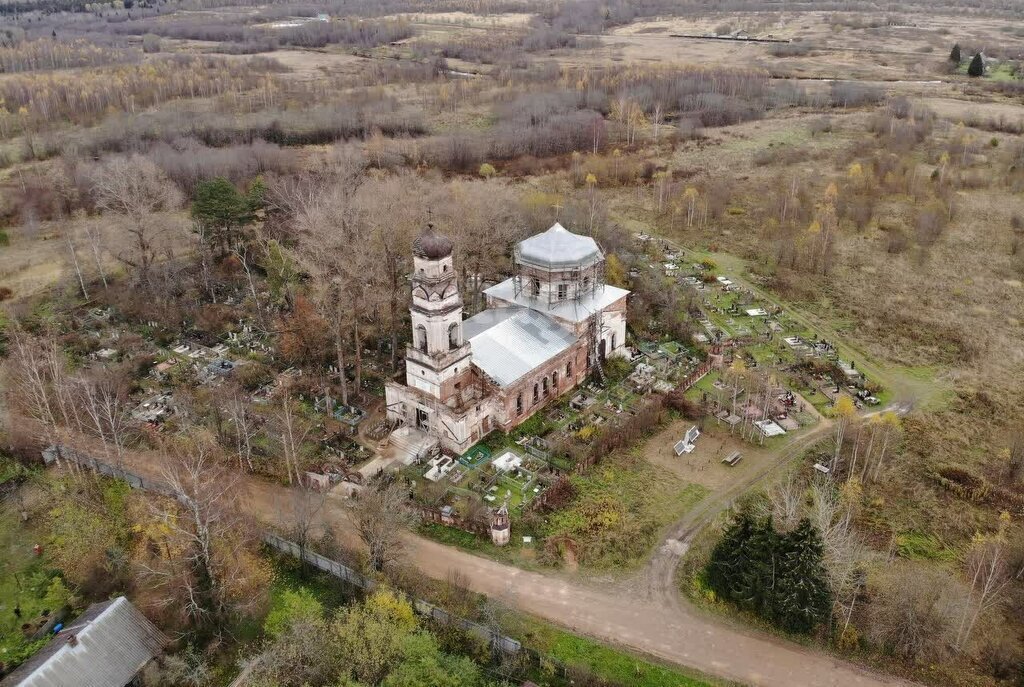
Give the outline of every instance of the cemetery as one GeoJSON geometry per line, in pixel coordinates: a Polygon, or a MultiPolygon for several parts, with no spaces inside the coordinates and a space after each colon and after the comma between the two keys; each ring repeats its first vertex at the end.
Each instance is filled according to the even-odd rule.
{"type": "MultiPolygon", "coordinates": [[[[564,486],[547,493],[567,479],[580,488],[595,482],[588,469],[616,451],[636,451],[647,463],[631,463],[628,472],[616,468],[614,487],[597,478],[603,489],[620,489],[628,510],[649,497],[634,481],[663,479],[648,468],[670,471],[681,479],[671,489],[717,488],[741,477],[747,467],[758,465],[762,455],[790,435],[817,424],[840,393],[847,393],[862,407],[878,404],[885,395],[852,362],[840,359],[833,345],[791,319],[777,305],[763,302],[709,262],[691,263],[674,253],[655,266],[675,288],[696,293],[686,317],[694,324],[686,338],[629,336],[602,365],[565,393],[541,404],[535,413],[508,431],[492,430],[460,453],[427,441],[411,426],[397,428],[379,394],[362,393],[360,405],[342,402],[322,375],[282,357],[276,341],[253,321],[240,320],[217,338],[196,330],[172,334],[155,323],[127,321],[114,306],[91,309],[82,315],[83,353],[93,360],[127,362],[143,373],[136,381],[130,420],[140,429],[162,432],[190,423],[190,392],[217,400],[226,423],[224,429],[252,469],[276,473],[270,462],[284,451],[288,432],[298,433],[295,469],[310,487],[346,493],[383,474],[397,475],[407,483],[415,502],[433,522],[487,537],[489,519],[503,506],[515,535],[508,540],[511,547],[533,547],[569,525],[537,525],[537,515],[581,505],[597,495],[579,495],[566,501],[564,486]]],[[[363,350],[364,391],[382,390],[387,380],[386,350],[363,350]]]]}

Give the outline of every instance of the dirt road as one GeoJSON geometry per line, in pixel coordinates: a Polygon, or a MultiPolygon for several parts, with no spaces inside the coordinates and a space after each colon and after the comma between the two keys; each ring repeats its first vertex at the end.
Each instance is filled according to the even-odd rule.
{"type": "MultiPolygon", "coordinates": [[[[591,583],[554,574],[530,572],[454,549],[409,533],[406,537],[408,560],[430,578],[445,579],[453,569],[461,572],[474,590],[519,609],[582,634],[742,684],[772,687],[879,687],[909,684],[872,673],[796,645],[734,626],[683,604],[671,581],[688,532],[726,505],[730,491],[699,506],[671,532],[644,572],[631,585],[591,583]]],[[[271,525],[287,527],[294,502],[290,488],[243,475],[241,505],[243,511],[271,525]]],[[[321,515],[346,546],[360,545],[350,525],[343,497],[329,495],[321,515]]],[[[147,478],[162,480],[154,455],[129,457],[124,467],[147,478]]],[[[815,438],[820,429],[792,443],[779,461],[815,438]]],[[[747,487],[736,484],[737,494],[747,487]]]]}
{"type": "MultiPolygon", "coordinates": [[[[770,687],[880,687],[912,684],[876,674],[809,649],[709,616],[683,601],[675,583],[675,571],[693,536],[718,513],[729,507],[733,500],[787,462],[794,459],[832,430],[831,422],[824,420],[817,427],[782,446],[775,457],[739,482],[709,496],[666,532],[654,556],[638,574],[623,581],[600,583],[553,573],[529,572],[445,546],[410,533],[406,537],[408,561],[430,578],[445,579],[453,569],[460,572],[474,590],[516,608],[582,634],[742,684],[770,687]]],[[[271,525],[287,527],[294,502],[290,488],[243,475],[242,510],[271,525]]],[[[357,549],[361,545],[349,522],[344,498],[330,495],[321,514],[344,545],[357,549]]],[[[128,458],[126,467],[142,476],[161,480],[153,455],[128,458]]]]}
{"type": "MultiPolygon", "coordinates": [[[[460,571],[475,591],[488,595],[518,609],[592,637],[648,654],[666,661],[744,684],[777,687],[878,687],[908,684],[898,680],[885,678],[793,644],[734,627],[682,604],[677,593],[668,593],[664,586],[638,584],[633,590],[588,583],[556,575],[528,572],[448,547],[411,534],[406,538],[409,561],[429,577],[444,579],[452,569],[460,571]]],[[[278,524],[289,510],[289,496],[286,488],[248,479],[247,511],[278,524]]],[[[325,518],[349,544],[355,540],[340,498],[332,498],[327,501],[325,518]]],[[[651,568],[662,572],[660,579],[671,579],[678,557],[676,545],[668,541],[652,562],[651,568]]]]}

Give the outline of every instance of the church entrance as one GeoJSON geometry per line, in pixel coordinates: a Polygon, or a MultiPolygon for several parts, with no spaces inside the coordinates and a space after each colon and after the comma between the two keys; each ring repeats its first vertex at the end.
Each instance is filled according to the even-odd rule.
{"type": "Polygon", "coordinates": [[[416,414],[416,428],[425,431],[429,430],[429,413],[425,410],[417,407],[416,414]]]}

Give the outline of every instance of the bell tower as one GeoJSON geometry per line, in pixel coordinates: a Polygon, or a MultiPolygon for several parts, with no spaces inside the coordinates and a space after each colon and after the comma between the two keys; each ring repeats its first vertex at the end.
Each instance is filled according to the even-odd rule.
{"type": "Polygon", "coordinates": [[[421,390],[443,402],[447,402],[459,389],[458,377],[469,372],[471,352],[469,343],[463,339],[462,318],[463,306],[453,265],[451,240],[434,230],[431,224],[413,243],[412,305],[410,309],[413,339],[406,356],[407,367],[406,371],[407,385],[421,390]]]}

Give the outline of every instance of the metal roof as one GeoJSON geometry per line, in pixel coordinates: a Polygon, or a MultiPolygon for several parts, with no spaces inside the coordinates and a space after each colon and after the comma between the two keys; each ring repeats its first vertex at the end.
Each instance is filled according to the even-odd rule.
{"type": "Polygon", "coordinates": [[[576,340],[575,336],[552,319],[539,312],[524,308],[503,308],[499,315],[492,324],[470,338],[473,364],[502,387],[509,386],[573,345],[576,340]]]}
{"type": "Polygon", "coordinates": [[[506,320],[522,310],[522,308],[516,307],[500,307],[498,308],[489,308],[463,321],[463,331],[464,339],[469,340],[490,328],[506,320]]]}
{"type": "Polygon", "coordinates": [[[599,285],[593,293],[574,299],[554,302],[549,305],[546,300],[529,296],[526,292],[516,293],[514,279],[509,279],[483,291],[487,295],[511,305],[534,309],[548,315],[570,322],[582,322],[598,311],[602,311],[623,297],[629,294],[628,290],[608,285],[599,285]]]}
{"type": "Polygon", "coordinates": [[[50,642],[0,682],[0,687],[124,687],[151,660],[161,652],[168,639],[134,606],[123,596],[110,601],[93,604],[83,614],[63,628],[50,642]]]}
{"type": "Polygon", "coordinates": [[[561,269],[587,266],[604,257],[594,238],[571,233],[557,222],[546,231],[526,239],[518,244],[516,250],[516,262],[546,269],[561,269]]]}

